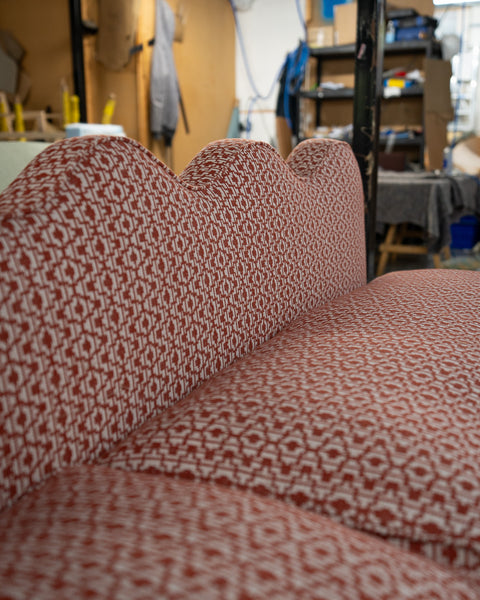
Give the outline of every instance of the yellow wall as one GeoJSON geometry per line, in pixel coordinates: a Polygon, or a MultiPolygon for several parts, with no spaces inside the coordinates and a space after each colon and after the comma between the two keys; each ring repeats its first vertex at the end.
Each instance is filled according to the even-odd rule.
{"type": "MultiPolygon", "coordinates": [[[[235,99],[235,37],[234,22],[229,3],[225,0],[167,0],[174,11],[181,1],[185,18],[183,41],[174,43],[174,54],[180,86],[191,132],[187,134],[180,114],[172,152],[167,154],[162,147],[150,138],[148,122],[151,47],[147,47],[133,57],[122,71],[109,71],[95,59],[95,36],[84,39],[85,56],[85,74],[87,90],[87,113],[89,122],[98,122],[109,93],[116,93],[117,99],[114,122],[122,124],[127,134],[151,149],[177,172],[181,171],[196,153],[210,141],[225,137],[235,99]]],[[[22,65],[32,80],[32,87],[25,108],[42,109],[50,106],[55,113],[61,111],[62,105],[60,83],[63,78],[73,90],[68,4],[67,0],[0,0],[0,27],[11,31],[27,51],[22,65]]],[[[146,42],[154,36],[154,0],[139,0],[138,42],[146,42]]],[[[97,20],[97,0],[82,0],[83,17],[97,20]]]]}
{"type": "MultiPolygon", "coordinates": [[[[228,0],[185,0],[186,22],[183,42],[174,42],[174,53],[181,91],[184,101],[191,133],[186,136],[183,122],[180,118],[174,146],[174,167],[176,171],[184,167],[191,158],[209,141],[226,137],[231,115],[235,101],[235,33],[233,16],[228,0]]],[[[171,7],[175,6],[175,0],[170,0],[171,7]]]]}
{"type": "MultiPolygon", "coordinates": [[[[143,108],[148,101],[143,90],[137,90],[137,74],[141,67],[141,61],[145,60],[145,55],[134,55],[125,67],[120,70],[111,70],[96,60],[96,36],[84,36],[84,54],[87,114],[89,122],[97,123],[101,121],[104,106],[110,94],[116,94],[116,106],[112,122],[122,125],[127,135],[138,140],[147,147],[149,146],[149,137],[144,132],[143,121],[147,121],[147,117],[144,113],[143,108]],[[138,121],[141,115],[142,122],[138,121]]],[[[98,24],[97,0],[82,0],[82,17],[98,24]]],[[[152,10],[152,0],[140,0],[142,15],[152,10]]]]}
{"type": "Polygon", "coordinates": [[[54,112],[60,112],[62,108],[62,100],[60,82],[63,77],[69,85],[73,87],[68,4],[67,0],[0,0],[0,28],[11,32],[26,50],[22,63],[22,67],[31,79],[31,89],[25,107],[33,109],[44,109],[49,105],[54,112]]]}

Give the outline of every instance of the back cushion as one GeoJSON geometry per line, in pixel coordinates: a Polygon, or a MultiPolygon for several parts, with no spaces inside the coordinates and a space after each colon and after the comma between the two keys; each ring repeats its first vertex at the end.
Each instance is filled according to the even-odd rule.
{"type": "Polygon", "coordinates": [[[205,379],[275,334],[298,314],[364,283],[363,209],[361,183],[354,155],[346,144],[335,142],[313,142],[297,149],[313,163],[302,171],[292,154],[290,168],[268,144],[238,140],[213,143],[198,155],[180,178],[137,143],[127,138],[74,138],[54,144],[36,158],[0,198],[0,406],[1,470],[0,507],[5,506],[47,475],[64,466],[93,459],[153,415],[181,398],[205,379]]]}

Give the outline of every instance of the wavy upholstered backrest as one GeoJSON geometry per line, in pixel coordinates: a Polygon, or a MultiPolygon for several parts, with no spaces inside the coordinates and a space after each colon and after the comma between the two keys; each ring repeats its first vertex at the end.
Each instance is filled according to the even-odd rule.
{"type": "Polygon", "coordinates": [[[362,192],[359,174],[352,152],[346,144],[335,142],[304,142],[286,162],[268,144],[238,140],[215,142],[202,151],[179,178],[136,142],[126,138],[88,137],[57,142],[37,157],[0,197],[0,507],[5,506],[48,475],[67,465],[92,460],[147,419],[178,400],[205,379],[267,339],[302,312],[362,285],[365,281],[362,192]]]}

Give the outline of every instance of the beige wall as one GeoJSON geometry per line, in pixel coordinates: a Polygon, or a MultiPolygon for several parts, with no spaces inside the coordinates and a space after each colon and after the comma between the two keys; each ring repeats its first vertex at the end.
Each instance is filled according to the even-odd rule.
{"type": "MultiPolygon", "coordinates": [[[[147,109],[147,100],[144,89],[138,89],[138,74],[142,72],[142,63],[148,58],[143,54],[134,55],[125,67],[120,70],[109,69],[96,60],[96,36],[84,36],[84,52],[87,112],[89,122],[101,122],[104,107],[110,94],[116,94],[116,106],[113,121],[122,125],[127,135],[136,139],[148,147],[149,143],[148,131],[145,126],[147,119],[144,108],[147,109]]],[[[82,18],[98,23],[97,0],[82,0],[82,18]]],[[[152,0],[140,0],[141,18],[138,20],[144,21],[144,14],[153,10],[152,0]]],[[[117,40],[112,39],[112,44],[117,40]]]]}
{"type": "MultiPolygon", "coordinates": [[[[87,95],[87,112],[89,122],[99,122],[108,94],[115,93],[117,98],[114,122],[122,124],[127,134],[151,149],[177,172],[181,171],[196,153],[210,141],[225,137],[235,100],[235,34],[233,17],[229,3],[224,0],[167,0],[174,11],[180,1],[186,18],[182,42],[174,42],[174,53],[178,76],[191,133],[186,134],[183,122],[180,116],[171,154],[165,153],[164,149],[150,139],[148,121],[150,64],[151,48],[147,47],[131,59],[127,66],[120,71],[110,71],[95,60],[95,37],[86,37],[84,42],[87,95]]],[[[23,64],[32,81],[32,88],[25,108],[43,109],[49,105],[53,111],[60,111],[62,106],[61,80],[65,79],[72,90],[73,84],[71,60],[68,3],[64,0],[0,0],[0,27],[11,30],[27,51],[23,64]]],[[[154,34],[154,0],[140,0],[140,13],[138,27],[138,42],[147,42],[154,34]]],[[[82,0],[83,17],[97,19],[97,0],[82,0]]]]}
{"type": "Polygon", "coordinates": [[[22,62],[22,67],[31,79],[31,89],[25,107],[33,109],[44,109],[49,105],[54,112],[61,111],[62,99],[60,83],[63,77],[73,87],[72,70],[72,64],[70,52],[70,38],[68,4],[67,0],[0,0],[0,28],[10,31],[25,49],[26,53],[22,62]]]}
{"type": "MultiPolygon", "coordinates": [[[[151,139],[147,145],[177,173],[181,172],[195,154],[209,142],[226,136],[235,100],[235,31],[233,17],[229,3],[224,0],[167,0],[174,12],[181,10],[184,16],[184,23],[182,39],[174,42],[173,49],[179,84],[185,108],[189,129],[188,135],[180,112],[177,130],[173,144],[173,151],[171,155],[151,139]]],[[[138,29],[140,42],[148,41],[153,35],[154,0],[141,0],[141,9],[138,29]]],[[[137,58],[137,90],[144,89],[143,95],[148,97],[150,70],[151,48],[145,48],[137,58]]],[[[145,107],[146,118],[149,112],[145,107]]],[[[149,135],[145,130],[142,136],[149,135]]]]}
{"type": "MultiPolygon", "coordinates": [[[[174,42],[174,53],[180,84],[191,132],[186,135],[183,123],[180,118],[174,146],[174,167],[176,171],[184,167],[193,155],[211,140],[225,138],[235,100],[235,33],[233,17],[229,3],[225,0],[185,0],[186,20],[183,42],[174,42]]],[[[176,0],[168,0],[172,7],[176,5],[176,0]]]]}

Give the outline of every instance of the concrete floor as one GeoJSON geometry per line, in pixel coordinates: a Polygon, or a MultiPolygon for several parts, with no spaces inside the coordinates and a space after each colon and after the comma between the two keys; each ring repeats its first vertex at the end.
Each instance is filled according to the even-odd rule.
{"type": "MultiPolygon", "coordinates": [[[[395,261],[389,261],[386,268],[386,272],[403,270],[433,268],[434,267],[432,255],[398,255],[395,261]]],[[[451,259],[443,262],[444,268],[452,268],[473,270],[480,271],[480,254],[474,252],[470,249],[451,249],[451,259]]]]}

